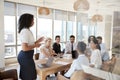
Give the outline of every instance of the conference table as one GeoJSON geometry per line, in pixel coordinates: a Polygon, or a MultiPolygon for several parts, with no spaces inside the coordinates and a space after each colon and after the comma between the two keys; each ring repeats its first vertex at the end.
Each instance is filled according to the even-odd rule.
{"type": "Polygon", "coordinates": [[[40,80],[46,80],[46,77],[51,74],[53,74],[59,72],[64,71],[69,69],[73,60],[71,58],[67,59],[69,58],[65,59],[67,58],[55,58],[51,66],[47,68],[42,68],[38,67],[38,64],[41,64],[46,62],[48,60],[44,59],[40,59],[36,61],[35,61],[37,73],[40,78],[40,80]]]}

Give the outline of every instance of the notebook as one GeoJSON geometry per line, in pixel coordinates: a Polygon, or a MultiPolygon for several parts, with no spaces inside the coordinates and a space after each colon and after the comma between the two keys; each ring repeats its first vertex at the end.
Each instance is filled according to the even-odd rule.
{"type": "Polygon", "coordinates": [[[46,68],[51,66],[53,62],[54,58],[53,57],[49,57],[51,58],[48,58],[47,62],[43,64],[38,64],[38,67],[42,68],[46,68]]]}

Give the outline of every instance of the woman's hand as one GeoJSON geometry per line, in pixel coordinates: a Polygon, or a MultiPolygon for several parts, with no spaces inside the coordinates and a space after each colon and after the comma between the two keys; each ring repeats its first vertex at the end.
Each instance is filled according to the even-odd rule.
{"type": "Polygon", "coordinates": [[[44,39],[44,37],[40,37],[35,43],[36,44],[42,42],[44,39]]]}
{"type": "Polygon", "coordinates": [[[37,43],[35,43],[35,47],[40,47],[41,44],[37,43]]]}
{"type": "Polygon", "coordinates": [[[46,38],[42,37],[41,37],[36,41],[41,42],[46,38]]]}

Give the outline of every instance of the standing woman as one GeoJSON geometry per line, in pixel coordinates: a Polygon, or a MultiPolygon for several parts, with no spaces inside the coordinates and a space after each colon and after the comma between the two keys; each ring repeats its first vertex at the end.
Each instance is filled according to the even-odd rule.
{"type": "Polygon", "coordinates": [[[20,65],[20,75],[19,75],[22,80],[35,80],[37,76],[36,72],[35,65],[33,58],[34,50],[35,47],[39,47],[40,46],[39,41],[40,43],[43,39],[43,37],[39,38],[38,40],[34,42],[34,38],[32,32],[31,33],[30,28],[33,26],[34,22],[34,16],[30,14],[26,13],[22,15],[21,15],[19,19],[19,23],[18,23],[19,25],[18,30],[19,30],[18,32],[20,35],[22,49],[19,53],[18,57],[18,61],[20,65]]]}

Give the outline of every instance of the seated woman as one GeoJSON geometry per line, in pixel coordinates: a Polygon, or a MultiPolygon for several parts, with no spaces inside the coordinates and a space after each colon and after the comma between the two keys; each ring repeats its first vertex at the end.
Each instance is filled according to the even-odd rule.
{"type": "Polygon", "coordinates": [[[89,61],[87,57],[85,56],[86,44],[83,42],[78,42],[77,48],[78,54],[79,54],[77,59],[74,60],[70,68],[67,73],[66,72],[64,76],[68,78],[70,78],[74,72],[80,70],[78,71],[82,70],[81,71],[83,70],[81,65],[84,65],[89,66],[89,61]]]}
{"type": "Polygon", "coordinates": [[[55,53],[52,48],[51,45],[52,39],[51,38],[47,38],[45,41],[45,45],[44,43],[41,47],[40,45],[40,52],[39,59],[43,59],[48,58],[54,55],[55,55],[55,53]]]}
{"type": "Polygon", "coordinates": [[[92,53],[90,57],[90,67],[100,68],[98,69],[100,69],[102,65],[102,59],[100,51],[100,47],[98,43],[97,39],[95,39],[90,42],[90,46],[92,49],[92,53]]]}

